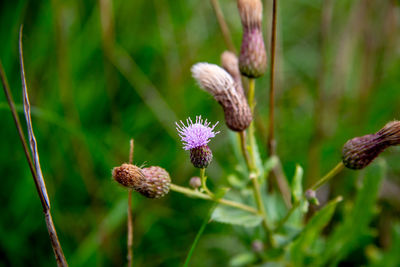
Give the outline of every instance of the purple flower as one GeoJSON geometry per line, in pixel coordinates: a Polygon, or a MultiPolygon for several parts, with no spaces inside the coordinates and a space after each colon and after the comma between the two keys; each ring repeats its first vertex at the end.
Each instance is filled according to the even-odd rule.
{"type": "Polygon", "coordinates": [[[190,150],[195,148],[202,147],[208,144],[211,138],[216,137],[214,136],[220,132],[214,132],[214,129],[218,122],[214,124],[214,125],[210,127],[210,122],[206,120],[201,119],[201,116],[196,116],[196,120],[194,124],[190,118],[186,119],[187,127],[181,120],[179,125],[176,121],[177,130],[182,141],[184,146],[183,148],[186,150],[190,150]]]}

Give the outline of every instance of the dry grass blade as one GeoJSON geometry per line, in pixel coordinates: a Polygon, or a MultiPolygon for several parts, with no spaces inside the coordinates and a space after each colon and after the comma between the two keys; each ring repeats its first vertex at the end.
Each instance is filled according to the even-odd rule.
{"type": "MultiPolygon", "coordinates": [[[[41,198],[45,216],[46,225],[48,230],[51,243],[56,258],[57,266],[68,266],[67,262],[63,253],[57,234],[52,218],[50,211],[50,203],[48,198],[47,191],[41,170],[37,145],[32,125],[30,109],[30,104],[27,90],[23,58],[22,39],[22,31],[23,27],[21,24],[19,35],[19,47],[20,65],[23,96],[25,119],[26,117],[27,126],[29,137],[29,142],[30,144],[35,172],[32,172],[35,182],[37,186],[37,190],[41,198]]],[[[32,162],[29,157],[30,164],[32,165],[32,162]]],[[[24,139],[23,143],[26,141],[24,139]]]]}
{"type": "Polygon", "coordinates": [[[22,43],[22,25],[20,29],[19,46],[20,59],[21,77],[23,96],[24,112],[27,124],[28,133],[29,137],[29,141],[32,154],[32,157],[36,173],[36,177],[35,178],[46,204],[45,210],[50,208],[50,203],[48,197],[47,190],[44,181],[43,176],[40,165],[39,156],[37,148],[37,144],[35,136],[33,130],[31,118],[30,104],[27,89],[25,75],[23,58],[22,43]]]}

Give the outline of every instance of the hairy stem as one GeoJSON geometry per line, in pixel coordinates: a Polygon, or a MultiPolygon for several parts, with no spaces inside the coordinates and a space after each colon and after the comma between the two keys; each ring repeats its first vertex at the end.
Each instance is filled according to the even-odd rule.
{"type": "Polygon", "coordinates": [[[218,203],[240,209],[258,215],[260,215],[259,211],[258,211],[252,207],[244,204],[229,200],[223,199],[217,199],[207,194],[184,187],[173,184],[172,183],[169,190],[184,194],[190,197],[198,198],[211,201],[214,201],[218,203]]]}
{"type": "MultiPolygon", "coordinates": [[[[261,195],[260,186],[258,181],[259,171],[256,166],[256,159],[254,150],[256,146],[255,140],[254,127],[254,122],[252,122],[249,127],[248,134],[249,132],[249,144],[248,148],[251,159],[248,162],[248,166],[250,173],[250,178],[252,182],[252,186],[254,195],[257,205],[259,212],[263,218],[263,226],[265,230],[267,237],[267,242],[270,247],[273,243],[271,232],[267,222],[267,216],[261,195]]],[[[255,88],[255,79],[249,79],[249,83],[248,98],[249,106],[254,117],[255,100],[254,102],[255,88]]],[[[241,142],[245,142],[244,138],[241,138],[241,142]]],[[[243,153],[245,158],[246,158],[246,153],[243,153]]]]}

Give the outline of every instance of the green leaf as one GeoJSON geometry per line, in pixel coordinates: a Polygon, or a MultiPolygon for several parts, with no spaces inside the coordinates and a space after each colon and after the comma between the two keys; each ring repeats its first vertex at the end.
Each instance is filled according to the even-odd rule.
{"type": "Polygon", "coordinates": [[[264,172],[266,172],[266,173],[270,171],[274,168],[276,167],[279,162],[279,158],[276,156],[272,156],[267,159],[267,160],[264,164],[264,172]]]}
{"type": "Polygon", "coordinates": [[[212,214],[211,219],[213,221],[229,224],[238,225],[246,227],[254,227],[260,224],[262,220],[262,217],[258,215],[240,209],[219,204],[216,208],[212,214]]]}
{"type": "Polygon", "coordinates": [[[366,169],[364,173],[365,175],[362,186],[356,196],[353,208],[348,211],[344,216],[345,220],[339,225],[335,229],[331,236],[327,241],[325,250],[316,260],[315,266],[336,265],[342,259],[348,255],[353,251],[363,245],[366,235],[369,231],[368,226],[375,212],[375,207],[381,182],[386,173],[386,163],[382,160],[378,160],[366,169]]]}
{"type": "Polygon", "coordinates": [[[253,263],[257,260],[257,258],[255,254],[251,252],[245,252],[237,255],[232,258],[229,263],[229,266],[236,266],[234,267],[241,266],[248,266],[253,263]]]}
{"type": "Polygon", "coordinates": [[[310,220],[303,230],[295,240],[292,244],[290,248],[290,254],[291,262],[296,263],[296,266],[304,266],[306,256],[310,254],[311,247],[316,241],[323,228],[327,225],[331,218],[334,212],[337,205],[342,199],[340,196],[331,201],[315,214],[310,220]]]}
{"type": "Polygon", "coordinates": [[[291,187],[293,200],[296,202],[300,201],[301,198],[303,193],[302,183],[303,175],[303,168],[299,165],[297,163],[296,167],[295,174],[293,178],[291,187]]]}

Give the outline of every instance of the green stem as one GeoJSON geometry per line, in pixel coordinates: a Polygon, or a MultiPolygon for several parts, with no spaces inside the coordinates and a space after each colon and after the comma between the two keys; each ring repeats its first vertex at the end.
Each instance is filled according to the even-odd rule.
{"type": "Polygon", "coordinates": [[[330,171],[323,177],[316,182],[315,184],[310,187],[310,189],[315,191],[318,189],[336,175],[343,170],[344,166],[343,162],[341,161],[330,171]]]}
{"type": "Polygon", "coordinates": [[[171,184],[170,187],[171,190],[180,193],[184,194],[190,197],[198,198],[211,201],[215,201],[216,202],[224,205],[229,206],[253,213],[257,215],[261,214],[255,209],[254,208],[247,205],[232,201],[224,199],[216,199],[209,195],[184,187],[173,184],[171,184]]]}
{"type": "Polygon", "coordinates": [[[205,168],[201,168],[200,171],[200,176],[202,185],[201,189],[205,192],[210,196],[211,196],[212,198],[213,194],[208,188],[206,184],[207,178],[207,176],[205,174],[205,168]]]}
{"type": "MultiPolygon", "coordinates": [[[[263,202],[261,194],[260,187],[258,179],[259,172],[256,166],[256,159],[254,149],[256,147],[254,131],[254,122],[252,122],[249,127],[248,134],[249,132],[249,145],[247,148],[250,155],[250,160],[244,150],[243,152],[247,164],[250,172],[250,178],[252,182],[253,191],[259,212],[263,218],[263,226],[265,230],[267,237],[267,242],[269,246],[272,246],[273,242],[272,238],[272,234],[267,222],[268,221],[267,216],[263,202]]],[[[248,98],[249,106],[254,117],[255,100],[254,102],[255,88],[255,79],[249,79],[249,83],[248,98]]],[[[245,147],[245,139],[242,134],[241,142],[242,147],[245,147]]]]}
{"type": "MultiPolygon", "coordinates": [[[[344,167],[344,165],[341,160],[333,169],[332,169],[324,176],[317,181],[313,186],[311,186],[309,190],[317,191],[315,190],[317,190],[323,185],[338,174],[344,167]]],[[[275,231],[278,231],[286,222],[290,217],[296,208],[300,205],[301,199],[305,199],[306,197],[304,193],[301,198],[296,202],[293,205],[286,215],[278,224],[275,229],[275,231]]]]}

